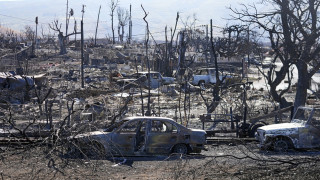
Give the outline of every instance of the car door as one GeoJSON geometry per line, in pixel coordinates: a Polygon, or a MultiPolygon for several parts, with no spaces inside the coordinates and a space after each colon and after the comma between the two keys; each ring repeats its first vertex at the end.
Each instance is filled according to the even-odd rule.
{"type": "Polygon", "coordinates": [[[310,120],[308,121],[311,122],[307,124],[309,124],[309,135],[311,138],[311,145],[313,148],[320,147],[320,111],[316,109],[312,114],[312,116],[310,120]]]}
{"type": "Polygon", "coordinates": [[[176,144],[178,144],[179,136],[179,132],[177,126],[172,123],[168,121],[162,120],[152,120],[151,123],[150,131],[148,137],[146,149],[147,149],[147,153],[154,154],[170,153],[171,148],[176,144]]]}
{"type": "Polygon", "coordinates": [[[207,69],[207,74],[209,75],[207,75],[209,79],[210,83],[215,84],[216,82],[216,80],[215,69],[207,69]]]}
{"type": "Polygon", "coordinates": [[[294,118],[303,121],[304,127],[299,127],[299,142],[297,147],[300,148],[311,148],[320,147],[320,117],[318,112],[316,112],[309,108],[298,108],[294,118]]]}
{"type": "Polygon", "coordinates": [[[122,125],[119,129],[116,130],[112,137],[113,144],[115,145],[113,151],[117,153],[115,154],[126,155],[130,155],[134,153],[135,142],[136,134],[139,124],[140,122],[141,124],[141,120],[131,120],[122,125]]]}

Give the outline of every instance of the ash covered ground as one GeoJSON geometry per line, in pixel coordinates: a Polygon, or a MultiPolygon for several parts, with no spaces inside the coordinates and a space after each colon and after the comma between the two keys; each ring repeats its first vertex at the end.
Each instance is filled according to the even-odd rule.
{"type": "MultiPolygon", "coordinates": [[[[1,144],[0,159],[0,178],[5,179],[271,179],[287,179],[291,178],[304,179],[318,179],[318,160],[320,154],[317,150],[299,151],[294,150],[284,153],[277,153],[260,150],[256,141],[245,141],[240,139],[229,141],[208,141],[207,150],[198,155],[181,155],[137,157],[116,157],[97,159],[92,159],[84,157],[76,157],[68,155],[64,140],[73,133],[86,132],[107,127],[111,124],[126,116],[142,116],[142,101],[141,93],[144,97],[143,104],[146,111],[149,91],[145,88],[136,87],[127,89],[115,82],[119,76],[147,70],[143,66],[147,63],[141,54],[143,50],[136,47],[127,48],[122,50],[115,50],[111,48],[88,48],[87,53],[90,57],[84,69],[84,81],[85,87],[81,89],[80,63],[81,65],[80,51],[69,49],[67,55],[59,55],[52,49],[36,49],[37,57],[24,61],[21,65],[29,76],[45,74],[41,87],[24,87],[20,89],[1,88],[1,123],[0,132],[10,136],[15,143],[5,141],[1,144]],[[32,139],[24,138],[25,134],[39,132],[46,134],[51,134],[55,137],[54,141],[48,136],[38,139],[37,143],[17,143],[16,139],[23,137],[26,142],[32,139]]],[[[150,104],[151,115],[168,117],[188,127],[202,129],[202,124],[199,117],[207,112],[206,102],[212,100],[212,86],[185,88],[178,83],[151,90],[150,104]]],[[[244,115],[244,95],[246,91],[246,102],[248,110],[248,119],[267,114],[273,111],[277,105],[271,98],[263,76],[256,66],[252,65],[248,68],[247,81],[254,82],[244,90],[242,86],[235,86],[231,88],[222,88],[221,100],[214,113],[225,114],[230,113],[231,108],[234,115],[244,115]]],[[[211,124],[207,123],[204,129],[227,130],[231,124],[225,123],[211,124]]],[[[2,71],[7,73],[14,62],[10,62],[10,52],[5,52],[6,57],[1,59],[4,65],[2,71]]],[[[284,113],[276,121],[288,122],[290,118],[290,113],[284,113]]],[[[287,99],[293,101],[295,89],[294,85],[287,94],[287,99]]],[[[222,138],[230,137],[236,138],[235,133],[216,135],[222,138]]],[[[265,120],[272,124],[276,119],[270,118],[265,120]]],[[[310,98],[308,103],[313,104],[317,102],[310,98]]],[[[243,81],[235,78],[235,83],[243,83],[243,81]]],[[[317,89],[317,81],[312,83],[317,89]]],[[[236,71],[240,72],[239,67],[235,67],[236,71]]],[[[267,70],[260,67],[262,71],[267,70]]],[[[282,88],[286,85],[284,81],[282,88]]]]}

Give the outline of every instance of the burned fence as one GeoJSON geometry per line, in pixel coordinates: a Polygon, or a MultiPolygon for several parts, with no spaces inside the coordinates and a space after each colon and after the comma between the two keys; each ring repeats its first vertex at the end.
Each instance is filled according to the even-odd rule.
{"type": "Polygon", "coordinates": [[[232,109],[224,114],[204,114],[200,116],[200,120],[202,123],[202,129],[204,130],[206,129],[208,136],[214,136],[219,133],[236,133],[236,137],[254,137],[255,133],[259,127],[270,124],[282,122],[278,120],[283,116],[288,116],[283,114],[289,111],[292,118],[293,108],[294,107],[290,106],[282,109],[276,110],[267,114],[251,118],[248,121],[245,114],[241,116],[237,114],[233,114],[232,109]],[[218,127],[219,124],[223,124],[221,125],[218,127]],[[268,119],[272,119],[271,121],[268,119]]]}
{"type": "Polygon", "coordinates": [[[211,114],[204,114],[200,116],[200,120],[202,124],[202,128],[204,131],[207,127],[208,129],[205,131],[207,132],[207,136],[214,136],[218,133],[236,133],[236,137],[239,137],[239,125],[241,118],[242,117],[236,114],[233,114],[232,109],[231,107],[230,110],[230,111],[224,114],[215,114],[217,113],[211,114]],[[223,123],[231,125],[229,129],[226,125],[222,128],[216,128],[219,123],[223,123]],[[213,125],[210,126],[206,125],[209,123],[213,125]]]}

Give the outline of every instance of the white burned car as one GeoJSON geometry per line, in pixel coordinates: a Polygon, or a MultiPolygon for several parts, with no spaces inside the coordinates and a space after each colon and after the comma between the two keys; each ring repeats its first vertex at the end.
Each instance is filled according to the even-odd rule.
{"type": "Polygon", "coordinates": [[[173,84],[175,80],[175,78],[171,77],[166,77],[162,76],[159,72],[153,71],[149,71],[151,72],[143,71],[145,72],[141,72],[135,73],[128,78],[120,79],[117,80],[117,83],[125,89],[127,89],[133,87],[139,87],[139,83],[140,84],[144,87],[148,88],[149,86],[149,79],[150,81],[150,88],[153,89],[158,88],[163,85],[173,84]]]}
{"type": "MultiPolygon", "coordinates": [[[[201,68],[197,70],[193,76],[191,82],[191,84],[196,86],[197,85],[211,84],[215,84],[216,82],[216,69],[214,68],[201,68]]],[[[232,76],[230,75],[223,74],[223,73],[219,71],[218,74],[219,74],[219,78],[223,83],[227,81],[225,80],[232,78],[232,76]]]]}
{"type": "Polygon", "coordinates": [[[292,148],[302,149],[307,148],[320,148],[320,107],[316,108],[304,107],[299,107],[295,113],[290,123],[273,124],[261,127],[257,129],[256,138],[260,143],[260,148],[265,149],[271,149],[277,151],[286,151],[292,148]]]}
{"type": "Polygon", "coordinates": [[[193,129],[187,128],[177,123],[170,118],[158,117],[129,117],[131,118],[126,118],[119,124],[104,131],[96,131],[77,135],[68,139],[73,144],[72,151],[78,152],[90,156],[98,156],[102,157],[115,155],[119,156],[146,155],[159,154],[180,153],[184,154],[191,153],[200,153],[206,143],[206,132],[203,130],[193,129]]]}

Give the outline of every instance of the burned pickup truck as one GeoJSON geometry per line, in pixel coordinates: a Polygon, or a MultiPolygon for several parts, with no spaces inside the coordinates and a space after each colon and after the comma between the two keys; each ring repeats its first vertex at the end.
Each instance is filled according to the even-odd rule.
{"type": "Polygon", "coordinates": [[[151,72],[144,71],[146,72],[139,72],[124,78],[117,79],[116,83],[125,89],[128,89],[132,87],[137,87],[141,86],[147,88],[149,87],[149,82],[150,84],[150,88],[153,89],[158,88],[163,85],[173,84],[175,80],[173,77],[166,77],[162,76],[159,72],[153,71],[149,71],[151,72]],[[150,79],[150,83],[149,81],[150,79]]]}
{"type": "Polygon", "coordinates": [[[79,152],[84,155],[96,157],[115,156],[149,155],[156,154],[160,154],[179,153],[183,154],[192,153],[200,153],[206,143],[206,132],[202,130],[192,129],[187,128],[175,122],[171,118],[157,117],[131,117],[124,119],[110,128],[105,130],[90,132],[83,134],[79,134],[69,138],[69,143],[70,141],[73,145],[70,152],[79,152]]]}
{"type": "Polygon", "coordinates": [[[315,148],[320,148],[320,107],[312,107],[314,108],[306,107],[299,107],[296,111],[290,123],[275,124],[264,126],[257,129],[256,138],[260,142],[259,146],[263,149],[270,149],[276,151],[286,151],[289,149],[298,148],[296,149],[315,148]]]}

